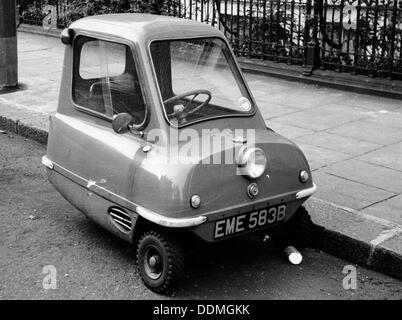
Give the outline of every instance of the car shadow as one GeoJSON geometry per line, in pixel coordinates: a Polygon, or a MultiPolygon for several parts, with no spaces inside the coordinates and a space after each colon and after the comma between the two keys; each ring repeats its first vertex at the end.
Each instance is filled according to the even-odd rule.
{"type": "MultiPolygon", "coordinates": [[[[279,285],[274,279],[286,277],[286,273],[290,274],[289,270],[294,269],[277,250],[273,243],[259,241],[250,237],[245,236],[212,244],[204,242],[197,246],[197,250],[186,256],[186,265],[184,274],[174,293],[170,295],[153,295],[157,298],[164,299],[231,299],[235,298],[242,299],[259,298],[262,293],[271,288],[279,285]]],[[[134,246],[115,236],[87,218],[76,217],[77,232],[85,236],[85,242],[90,243],[91,247],[96,248],[99,254],[109,255],[111,260],[117,264],[121,263],[123,269],[129,265],[136,267],[136,250],[134,246]]],[[[126,277],[135,277],[135,282],[140,282],[140,277],[136,268],[126,277]]],[[[143,290],[147,290],[143,284],[141,284],[143,290]]]]}

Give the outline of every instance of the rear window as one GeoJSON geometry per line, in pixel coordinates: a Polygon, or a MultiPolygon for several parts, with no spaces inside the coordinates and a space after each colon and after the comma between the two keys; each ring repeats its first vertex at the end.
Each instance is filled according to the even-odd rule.
{"type": "Polygon", "coordinates": [[[82,79],[92,79],[96,78],[121,76],[125,72],[126,64],[126,49],[124,45],[103,41],[92,40],[90,41],[86,41],[81,48],[79,72],[82,79]],[[103,51],[105,54],[101,54],[103,51]]]}
{"type": "Polygon", "coordinates": [[[138,125],[144,122],[146,111],[144,100],[136,68],[131,49],[127,45],[83,36],[80,36],[75,40],[73,82],[73,100],[78,105],[96,113],[110,118],[119,113],[128,113],[132,115],[134,119],[134,124],[138,125]]]}

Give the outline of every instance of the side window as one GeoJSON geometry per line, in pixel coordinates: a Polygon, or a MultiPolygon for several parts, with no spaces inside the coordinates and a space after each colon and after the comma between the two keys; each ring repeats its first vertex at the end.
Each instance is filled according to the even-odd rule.
{"type": "Polygon", "coordinates": [[[74,57],[73,84],[73,99],[76,104],[80,106],[97,112],[110,117],[116,114],[124,112],[131,114],[134,118],[136,124],[141,124],[145,118],[145,105],[134,62],[131,50],[127,45],[81,36],[75,40],[74,57]]]}

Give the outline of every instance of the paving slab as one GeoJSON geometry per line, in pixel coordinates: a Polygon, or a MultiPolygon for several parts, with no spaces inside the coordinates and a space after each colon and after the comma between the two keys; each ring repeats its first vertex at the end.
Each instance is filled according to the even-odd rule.
{"type": "MultiPolygon", "coordinates": [[[[56,82],[48,77],[49,74],[47,74],[46,77],[37,77],[33,76],[25,77],[19,77],[19,83],[23,83],[25,87],[22,89],[26,90],[30,90],[30,89],[34,90],[38,90],[43,87],[47,88],[49,86],[55,85],[60,86],[60,81],[56,82]]],[[[17,94],[18,90],[14,93],[17,94]]],[[[57,96],[54,98],[57,99],[57,96]]]]}
{"type": "MultiPolygon", "coordinates": [[[[19,48],[18,49],[18,53],[22,55],[22,54],[31,53],[31,52],[47,50],[51,49],[51,46],[47,46],[43,44],[37,43],[39,44],[33,44],[29,41],[25,41],[30,44],[29,45],[19,48]]],[[[20,46],[22,43],[23,45],[23,41],[22,41],[19,39],[18,38],[20,46]]],[[[41,39],[42,37],[39,38],[39,35],[37,39],[41,39]]]]}
{"type": "Polygon", "coordinates": [[[389,168],[397,170],[402,171],[402,142],[398,143],[392,144],[368,153],[364,155],[358,157],[357,159],[365,161],[383,166],[389,168]]]}
{"type": "Polygon", "coordinates": [[[0,98],[0,116],[13,120],[19,120],[25,118],[37,116],[39,114],[46,114],[43,112],[38,112],[34,110],[31,110],[17,103],[11,103],[4,99],[3,100],[1,95],[0,98]]]}
{"type": "Polygon", "coordinates": [[[300,142],[335,151],[356,156],[357,155],[361,155],[374,150],[379,149],[382,145],[365,141],[359,140],[354,138],[341,136],[339,135],[323,131],[321,132],[316,132],[312,134],[308,135],[300,136],[295,139],[296,142],[300,142]]]}
{"type": "Polygon", "coordinates": [[[321,170],[313,172],[313,177],[315,182],[319,187],[315,195],[316,197],[333,203],[342,204],[343,206],[357,210],[362,209],[368,206],[395,196],[395,193],[390,192],[370,186],[335,176],[329,174],[321,170]]]}
{"type": "Polygon", "coordinates": [[[314,170],[351,158],[351,155],[327,149],[321,147],[315,146],[301,142],[295,141],[296,143],[301,149],[305,155],[309,163],[311,170],[314,170]]]}
{"type": "Polygon", "coordinates": [[[19,62],[31,61],[34,60],[46,58],[50,58],[50,59],[54,57],[54,55],[51,51],[47,50],[39,50],[37,51],[29,52],[29,54],[20,54],[18,58],[19,62]]]}
{"type": "Polygon", "coordinates": [[[402,141],[401,129],[397,128],[389,127],[378,123],[374,123],[371,121],[363,120],[358,121],[354,121],[328,130],[328,132],[337,134],[342,136],[349,137],[357,139],[364,141],[385,145],[391,144],[397,142],[402,141]]]}
{"type": "MultiPolygon", "coordinates": [[[[282,90],[286,89],[286,88],[290,90],[295,88],[302,89],[305,85],[301,83],[290,83],[289,81],[283,80],[277,78],[269,77],[262,75],[248,73],[244,73],[244,76],[247,82],[247,84],[255,90],[265,92],[265,94],[270,94],[275,91],[282,90]]],[[[255,94],[254,90],[253,92],[254,96],[255,94]]]]}
{"type": "Polygon", "coordinates": [[[333,175],[374,187],[383,189],[383,190],[395,193],[402,193],[402,172],[377,165],[358,160],[351,159],[327,167],[322,170],[333,175]]]}
{"type": "Polygon", "coordinates": [[[278,121],[286,124],[295,125],[300,127],[317,131],[326,130],[331,128],[338,127],[343,124],[367,117],[369,112],[366,109],[354,107],[346,107],[341,105],[331,104],[326,105],[294,113],[277,118],[278,121]]]}
{"type": "Polygon", "coordinates": [[[306,135],[311,134],[315,131],[311,130],[310,130],[280,123],[277,122],[276,119],[270,119],[265,121],[267,126],[274,130],[276,132],[284,136],[289,139],[292,139],[297,137],[306,135]]]}
{"type": "Polygon", "coordinates": [[[400,194],[387,200],[382,202],[376,203],[362,210],[364,213],[375,216],[379,217],[398,223],[402,220],[402,195],[400,194]]]}
{"type": "MultiPolygon", "coordinates": [[[[44,113],[49,113],[55,111],[57,107],[57,102],[56,104],[54,100],[54,96],[58,94],[59,90],[58,88],[50,88],[46,91],[39,90],[35,91],[30,91],[28,90],[17,96],[12,101],[17,105],[23,105],[32,110],[37,110],[38,105],[40,105],[40,111],[44,113]]],[[[0,99],[2,98],[0,95],[0,99]]]]}
{"type": "Polygon", "coordinates": [[[365,120],[374,124],[377,124],[388,127],[392,127],[401,129],[402,127],[402,113],[401,113],[394,111],[382,111],[384,112],[378,111],[380,112],[374,112],[366,119],[365,120]]]}
{"type": "Polygon", "coordinates": [[[27,61],[22,62],[24,63],[20,63],[21,67],[20,66],[21,71],[19,71],[19,76],[24,77],[38,76],[47,77],[48,74],[54,72],[61,72],[62,70],[62,65],[53,61],[51,61],[47,59],[40,59],[39,61],[35,60],[27,61]],[[40,64],[42,68],[37,68],[36,64],[40,64]]]}
{"type": "Polygon", "coordinates": [[[263,98],[265,97],[259,97],[261,98],[256,98],[256,101],[258,106],[261,110],[262,115],[265,120],[270,120],[268,119],[274,118],[287,114],[299,111],[298,109],[278,104],[273,104],[268,102],[263,98]]]}
{"type": "Polygon", "coordinates": [[[247,83],[252,90],[252,94],[255,96],[264,96],[268,95],[270,96],[274,94],[276,93],[274,92],[281,92],[287,88],[289,89],[289,90],[293,88],[288,84],[284,84],[283,82],[279,83],[272,81],[267,82],[266,79],[256,79],[254,76],[250,75],[251,76],[246,76],[247,82],[247,83]]]}
{"type": "Polygon", "coordinates": [[[398,109],[402,109],[402,101],[397,99],[393,99],[382,97],[371,96],[362,94],[352,94],[354,93],[348,95],[348,99],[342,101],[342,104],[346,106],[359,107],[368,109],[376,111],[381,110],[385,110],[389,111],[398,109]]]}
{"type": "Polygon", "coordinates": [[[330,93],[326,92],[321,92],[317,89],[314,93],[304,88],[300,88],[296,87],[291,89],[292,94],[289,94],[290,92],[289,88],[284,88],[281,90],[276,90],[269,94],[268,98],[270,103],[276,103],[293,107],[303,110],[309,109],[324,105],[338,102],[343,99],[347,99],[347,97],[344,97],[341,92],[335,90],[330,93]]]}

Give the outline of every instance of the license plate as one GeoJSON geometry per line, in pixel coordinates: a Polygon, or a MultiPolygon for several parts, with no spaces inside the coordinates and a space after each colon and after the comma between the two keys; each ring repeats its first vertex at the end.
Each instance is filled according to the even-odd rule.
{"type": "Polygon", "coordinates": [[[284,220],[286,215],[286,205],[282,205],[271,207],[266,209],[262,209],[250,212],[227,218],[215,221],[214,239],[217,239],[244,232],[250,230],[261,228],[266,226],[278,223],[284,220]]]}

